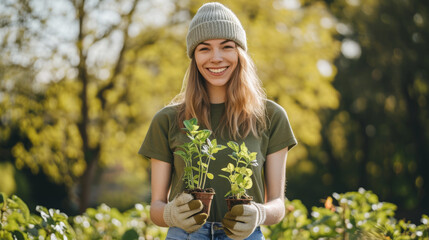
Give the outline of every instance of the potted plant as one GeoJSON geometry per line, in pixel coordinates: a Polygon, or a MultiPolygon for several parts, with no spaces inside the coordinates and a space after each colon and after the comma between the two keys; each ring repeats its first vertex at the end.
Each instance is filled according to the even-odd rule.
{"type": "Polygon", "coordinates": [[[226,145],[234,151],[228,156],[235,161],[235,164],[231,163],[228,163],[227,167],[220,169],[230,175],[228,176],[220,174],[219,176],[225,178],[230,182],[231,190],[225,195],[229,211],[234,205],[241,204],[250,204],[254,197],[247,195],[246,190],[251,188],[253,184],[251,177],[253,173],[251,166],[258,166],[256,159],[257,152],[250,152],[243,141],[240,147],[239,144],[233,141],[229,141],[226,145]]]}
{"type": "Polygon", "coordinates": [[[216,139],[210,140],[209,138],[212,133],[209,129],[199,129],[198,123],[196,117],[183,122],[185,127],[183,129],[190,141],[179,146],[180,150],[173,152],[178,155],[184,160],[185,164],[184,172],[185,192],[192,194],[195,199],[201,200],[204,206],[203,211],[209,215],[212,198],[215,193],[214,188],[205,188],[206,179],[213,179],[213,174],[209,172],[210,161],[215,160],[214,154],[227,147],[216,143],[216,139]]]}

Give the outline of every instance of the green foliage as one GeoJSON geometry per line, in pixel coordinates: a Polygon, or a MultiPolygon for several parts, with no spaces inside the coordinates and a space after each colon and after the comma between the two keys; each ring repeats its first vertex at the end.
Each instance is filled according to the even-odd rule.
{"type": "Polygon", "coordinates": [[[230,191],[226,193],[225,197],[229,195],[235,197],[233,198],[239,199],[246,194],[246,190],[251,188],[253,184],[252,179],[250,178],[253,173],[253,171],[248,167],[249,165],[256,166],[258,165],[256,158],[257,153],[249,151],[244,142],[239,147],[239,144],[233,141],[229,141],[226,145],[234,151],[228,156],[235,161],[235,165],[231,163],[228,163],[227,167],[220,169],[223,171],[229,173],[229,176],[221,175],[218,176],[225,178],[229,181],[231,187],[230,191]]]}
{"type": "Polygon", "coordinates": [[[395,220],[394,214],[397,207],[393,203],[379,202],[377,195],[371,192],[360,188],[358,192],[349,192],[342,194],[334,193],[332,197],[328,197],[325,201],[324,207],[313,207],[309,218],[306,207],[299,200],[285,201],[286,215],[282,222],[278,224],[266,227],[266,234],[272,239],[380,239],[429,239],[429,219],[427,215],[423,215],[421,221],[422,224],[418,226],[404,220],[395,220]],[[334,204],[333,198],[337,201],[337,205],[334,204]]]}
{"type": "Polygon", "coordinates": [[[186,135],[192,141],[182,144],[179,148],[183,149],[183,151],[179,150],[174,153],[178,155],[185,161],[184,177],[183,177],[186,184],[186,188],[191,190],[197,188],[204,189],[206,178],[213,179],[213,174],[208,172],[211,159],[212,160],[217,160],[213,155],[227,147],[217,144],[217,139],[210,140],[209,138],[212,132],[210,130],[204,129],[198,130],[199,128],[196,117],[183,122],[185,127],[186,135]]]}
{"type": "MultiPolygon", "coordinates": [[[[342,194],[334,193],[332,197],[327,198],[323,207],[313,207],[310,214],[300,200],[285,201],[286,215],[282,222],[269,226],[263,226],[263,231],[266,238],[283,240],[290,239],[372,239],[423,240],[429,238],[429,219],[428,215],[422,215],[420,226],[403,220],[398,220],[393,217],[396,207],[393,203],[379,202],[377,195],[369,191],[360,188],[358,192],[349,192],[342,194]]],[[[127,240],[148,239],[165,239],[167,228],[161,228],[153,224],[150,219],[150,206],[138,203],[131,209],[122,213],[102,203],[98,208],[89,208],[84,214],[73,217],[69,217],[58,210],[37,206],[38,215],[30,214],[29,210],[25,203],[17,196],[7,197],[4,193],[0,193],[1,220],[0,225],[0,239],[10,240],[33,239],[76,239],[81,240],[104,239],[120,239],[127,240]]]]}
{"type": "Polygon", "coordinates": [[[65,239],[63,240],[71,239],[75,239],[76,237],[73,229],[70,225],[68,221],[68,216],[56,209],[48,209],[42,206],[37,206],[36,209],[40,214],[41,218],[38,217],[37,225],[40,226],[40,231],[39,229],[38,235],[48,237],[48,239],[65,239]]]}
{"type": "Polygon", "coordinates": [[[125,239],[123,240],[139,239],[139,237],[144,237],[144,239],[164,239],[166,233],[165,229],[155,226],[150,219],[150,206],[138,203],[134,208],[123,213],[102,203],[97,209],[90,208],[82,215],[77,216],[73,218],[73,226],[79,239],[85,240],[98,239],[104,239],[105,236],[109,236],[109,239],[125,239]]]}
{"type": "Polygon", "coordinates": [[[73,217],[69,217],[65,214],[56,209],[48,209],[42,206],[37,206],[36,210],[40,215],[31,214],[27,206],[21,199],[16,196],[9,198],[3,193],[0,193],[1,218],[0,225],[0,239],[10,240],[45,239],[59,239],[63,240],[70,239],[86,240],[99,239],[111,239],[136,240],[141,238],[146,239],[164,239],[166,235],[166,229],[155,226],[151,221],[149,217],[150,206],[143,204],[135,204],[135,207],[122,213],[115,209],[103,204],[96,209],[89,208],[84,214],[73,217]]]}
{"type": "Polygon", "coordinates": [[[0,204],[2,205],[1,212],[0,235],[0,239],[36,239],[34,238],[43,239],[77,239],[73,229],[68,222],[68,216],[58,210],[52,209],[46,209],[45,207],[39,206],[35,209],[40,213],[40,216],[34,215],[30,215],[30,212],[27,206],[20,198],[14,195],[10,199],[3,193],[0,194],[0,204]]]}

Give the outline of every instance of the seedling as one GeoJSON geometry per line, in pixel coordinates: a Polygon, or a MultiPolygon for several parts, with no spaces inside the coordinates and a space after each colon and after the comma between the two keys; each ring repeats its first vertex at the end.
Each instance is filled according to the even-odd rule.
{"type": "Polygon", "coordinates": [[[186,184],[186,189],[192,190],[197,189],[204,189],[207,178],[212,179],[215,177],[209,171],[210,160],[217,160],[213,155],[227,147],[219,144],[217,144],[217,139],[210,140],[209,138],[212,133],[210,130],[204,129],[199,130],[198,122],[196,118],[183,121],[185,128],[182,129],[185,130],[190,142],[185,143],[180,146],[181,150],[176,151],[175,154],[179,155],[185,162],[184,174],[183,178],[186,184]]]}
{"type": "Polygon", "coordinates": [[[230,196],[236,199],[240,199],[244,196],[247,196],[246,190],[251,188],[253,184],[251,177],[253,173],[252,169],[248,166],[258,166],[256,159],[257,152],[250,152],[243,141],[240,147],[239,144],[233,141],[229,141],[227,144],[229,148],[233,149],[233,153],[228,156],[235,161],[236,164],[228,163],[227,167],[220,169],[230,175],[228,176],[220,174],[219,176],[227,179],[231,186],[231,190],[226,193],[225,197],[230,196]]]}

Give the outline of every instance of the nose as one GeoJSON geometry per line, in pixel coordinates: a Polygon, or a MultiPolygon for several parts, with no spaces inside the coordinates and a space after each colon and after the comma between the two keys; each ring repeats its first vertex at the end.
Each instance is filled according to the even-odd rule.
{"type": "Polygon", "coordinates": [[[221,62],[223,59],[223,55],[220,49],[215,48],[212,52],[213,52],[211,59],[212,62],[221,62]]]}

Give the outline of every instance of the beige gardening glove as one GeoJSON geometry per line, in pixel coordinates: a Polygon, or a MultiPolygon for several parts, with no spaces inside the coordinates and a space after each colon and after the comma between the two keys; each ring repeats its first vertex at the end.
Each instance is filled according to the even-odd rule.
{"type": "Polygon", "coordinates": [[[199,229],[206,221],[208,215],[204,213],[199,213],[203,208],[203,203],[199,200],[195,200],[191,194],[181,193],[165,206],[163,216],[166,224],[171,227],[178,227],[184,230],[189,233],[193,232],[199,229]]]}
{"type": "Polygon", "coordinates": [[[226,213],[222,221],[223,227],[225,232],[228,237],[236,240],[240,239],[244,239],[251,235],[257,227],[265,221],[266,217],[265,207],[261,204],[253,202],[248,205],[237,205],[233,207],[230,211],[226,213]]]}

